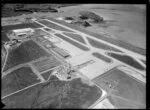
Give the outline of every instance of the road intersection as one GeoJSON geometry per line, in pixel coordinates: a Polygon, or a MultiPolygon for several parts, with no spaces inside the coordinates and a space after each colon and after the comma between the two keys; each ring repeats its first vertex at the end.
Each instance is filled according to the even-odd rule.
{"type": "MultiPolygon", "coordinates": [[[[51,54],[53,54],[53,56],[58,57],[56,58],[62,62],[67,63],[68,63],[74,66],[78,65],[88,60],[92,60],[96,61],[96,63],[89,65],[80,69],[79,72],[81,74],[88,79],[91,80],[117,66],[125,66],[134,73],[130,76],[138,76],[136,77],[139,81],[140,80],[145,83],[146,83],[146,79],[143,77],[140,76],[146,76],[146,71],[142,71],[134,68],[130,66],[107,55],[107,51],[108,52],[116,53],[122,55],[127,55],[133,57],[135,60],[136,61],[144,67],[146,68],[146,66],[140,59],[146,60],[146,57],[137,53],[131,51],[121,47],[119,47],[106,41],[95,38],[87,34],[71,28],[62,24],[52,21],[48,19],[42,19],[48,22],[50,22],[70,30],[74,32],[68,32],[70,33],[79,34],[84,40],[86,44],[84,44],[74,39],[73,39],[62,33],[65,31],[62,31],[54,29],[54,33],[47,31],[44,28],[48,28],[50,29],[52,28],[39,22],[37,21],[39,20],[34,19],[34,23],[35,22],[43,26],[44,27],[40,29],[49,34],[53,35],[56,39],[60,39],[61,41],[60,43],[56,44],[59,47],[67,51],[71,54],[72,57],[68,59],[64,60],[61,60],[64,58],[60,58],[60,55],[59,55],[55,52],[52,50],[51,54]],[[122,51],[124,52],[118,52],[106,50],[98,49],[92,46],[89,42],[87,38],[91,38],[99,42],[103,43],[107,45],[115,48],[122,51]],[[91,50],[89,51],[83,51],[69,43],[64,40],[59,38],[56,34],[56,33],[60,34],[67,38],[72,40],[89,48],[91,50]],[[93,51],[94,52],[98,52],[103,55],[113,60],[113,62],[108,64],[101,60],[92,56],[93,51]]],[[[35,70],[33,66],[30,61],[30,63],[27,63],[35,72],[38,77],[41,81],[40,83],[37,83],[15,92],[1,98],[3,99],[14,94],[44,82],[45,81],[43,77],[40,74],[42,73],[38,73],[36,69],[35,70]]],[[[103,90],[103,94],[102,98],[98,99],[90,108],[92,108],[109,95],[103,90]]],[[[6,75],[10,73],[11,71],[15,70],[20,67],[24,66],[26,64],[22,64],[18,66],[14,68],[13,68],[7,72],[5,72],[2,74],[2,78],[6,75]]],[[[41,46],[44,50],[48,52],[48,50],[41,44],[35,41],[37,44],[41,46]]],[[[7,48],[7,53],[4,65],[2,69],[2,71],[4,67],[7,60],[8,52],[7,48]]],[[[125,69],[123,70],[122,68],[122,71],[125,71],[125,69]]],[[[31,61],[34,62],[36,61],[31,61]]]]}

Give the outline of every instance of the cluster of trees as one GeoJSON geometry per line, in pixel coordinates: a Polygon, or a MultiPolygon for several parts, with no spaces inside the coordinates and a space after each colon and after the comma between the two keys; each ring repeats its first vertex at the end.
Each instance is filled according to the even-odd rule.
{"type": "Polygon", "coordinates": [[[1,4],[2,14],[3,17],[8,17],[22,15],[23,13],[28,14],[32,13],[33,12],[58,12],[58,11],[55,7],[51,7],[51,5],[49,4],[1,4]]]}
{"type": "Polygon", "coordinates": [[[98,15],[92,12],[86,11],[81,11],[80,14],[81,15],[80,18],[83,19],[90,19],[94,21],[92,22],[99,23],[101,22],[104,21],[103,17],[101,17],[98,15]]]}
{"type": "Polygon", "coordinates": [[[86,21],[75,21],[77,22],[73,22],[72,24],[79,25],[84,27],[88,27],[92,25],[88,22],[86,21]]]}
{"type": "Polygon", "coordinates": [[[81,15],[77,18],[69,17],[64,18],[67,20],[72,20],[73,21],[72,24],[79,25],[84,27],[88,27],[91,26],[91,25],[88,20],[90,20],[90,22],[95,23],[100,23],[104,22],[104,21],[103,17],[101,17],[98,15],[92,12],[86,11],[81,11],[79,14],[81,15]]]}

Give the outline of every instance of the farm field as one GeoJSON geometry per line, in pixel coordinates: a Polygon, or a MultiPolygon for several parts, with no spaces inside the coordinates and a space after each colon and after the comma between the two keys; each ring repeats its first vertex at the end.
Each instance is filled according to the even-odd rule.
{"type": "Polygon", "coordinates": [[[121,55],[114,53],[110,53],[108,52],[107,54],[112,57],[118,60],[131,66],[137,69],[141,70],[145,70],[146,69],[131,57],[127,55],[121,55]]]}
{"type": "Polygon", "coordinates": [[[2,79],[2,97],[14,92],[15,92],[29,86],[39,82],[41,81],[36,78],[38,78],[35,74],[30,67],[22,67],[18,69],[13,71],[7,75],[3,77],[5,78],[2,79]]]}
{"type": "Polygon", "coordinates": [[[86,44],[85,40],[84,39],[81,35],[72,33],[63,32],[64,35],[66,35],[71,38],[80,42],[81,43],[86,44]]]}
{"type": "Polygon", "coordinates": [[[115,48],[107,45],[103,43],[97,41],[93,39],[87,37],[87,39],[89,42],[93,47],[105,50],[113,51],[118,52],[122,52],[122,51],[115,48]]]}
{"type": "Polygon", "coordinates": [[[56,57],[51,56],[50,58],[46,58],[42,60],[35,62],[33,64],[35,67],[35,69],[36,67],[39,72],[43,72],[44,71],[55,67],[60,65],[62,63],[55,58],[56,57]]]}
{"type": "Polygon", "coordinates": [[[101,97],[102,93],[102,92],[98,87],[94,86],[90,86],[86,84],[82,83],[81,79],[80,78],[74,79],[70,81],[61,81],[57,78],[54,75],[51,80],[51,78],[50,77],[50,81],[39,85],[34,86],[29,89],[22,91],[12,96],[8,97],[5,99],[3,99],[3,103],[8,105],[4,108],[86,108],[93,104],[97,99],[101,97]],[[76,97],[77,96],[79,97],[76,97]]]}
{"type": "Polygon", "coordinates": [[[69,32],[74,32],[61,26],[55,24],[46,20],[39,20],[38,22],[47,26],[50,28],[55,29],[60,31],[69,32]]]}
{"type": "Polygon", "coordinates": [[[41,57],[48,56],[50,56],[50,54],[45,51],[34,42],[35,41],[30,40],[28,41],[26,41],[24,42],[16,48],[12,50],[9,50],[9,52],[7,60],[3,71],[5,71],[19,65],[20,64],[26,63],[37,59],[41,57]]]}
{"type": "Polygon", "coordinates": [[[111,59],[97,52],[93,52],[92,55],[101,60],[107,63],[111,63],[113,61],[111,59]]]}
{"type": "Polygon", "coordinates": [[[106,73],[92,80],[96,83],[96,84],[105,90],[109,93],[118,97],[120,97],[126,100],[130,100],[128,101],[136,103],[138,104],[142,104],[144,105],[146,104],[145,100],[146,101],[145,97],[146,93],[146,85],[143,83],[133,78],[122,71],[115,68],[106,73]]]}
{"type": "Polygon", "coordinates": [[[67,42],[68,42],[80,49],[84,51],[89,51],[90,49],[89,48],[82,45],[64,36],[60,34],[55,34],[56,36],[66,41],[67,42]]]}

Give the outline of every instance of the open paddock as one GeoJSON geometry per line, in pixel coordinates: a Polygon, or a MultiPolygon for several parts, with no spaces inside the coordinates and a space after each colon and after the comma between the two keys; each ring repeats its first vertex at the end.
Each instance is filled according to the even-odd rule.
{"type": "Polygon", "coordinates": [[[114,108],[121,109],[142,109],[146,108],[146,106],[142,104],[137,104],[133,102],[123,99],[119,97],[111,96],[111,95],[107,97],[108,101],[114,106],[116,107],[114,108]]]}
{"type": "Polygon", "coordinates": [[[11,50],[9,50],[7,60],[3,71],[5,71],[21,64],[29,62],[37,59],[41,57],[50,56],[52,56],[49,53],[44,50],[38,45],[33,41],[31,40],[29,40],[22,43],[22,44],[15,48],[11,50]]]}
{"type": "Polygon", "coordinates": [[[30,67],[26,66],[13,71],[7,75],[3,77],[2,82],[2,97],[3,97],[7,95],[17,91],[25,88],[26,87],[30,86],[41,81],[38,79],[36,78],[38,78],[35,74],[30,67]]]}
{"type": "Polygon", "coordinates": [[[130,100],[128,101],[132,102],[145,105],[146,103],[146,85],[138,80],[137,80],[134,78],[133,78],[122,71],[116,68],[114,68],[109,71],[101,75],[94,79],[93,80],[98,86],[105,90],[109,93],[114,95],[118,97],[120,97],[126,100],[130,100]]]}
{"type": "Polygon", "coordinates": [[[59,80],[56,76],[51,76],[49,81],[44,83],[39,84],[30,88],[15,94],[2,100],[2,102],[6,105],[5,108],[48,108],[46,109],[53,108],[87,108],[96,102],[101,97],[103,93],[101,89],[94,85],[91,86],[82,82],[83,81],[79,78],[74,79],[70,81],[63,81],[59,80]]]}
{"type": "Polygon", "coordinates": [[[38,71],[41,72],[45,71],[52,68],[53,68],[58,66],[62,63],[55,58],[56,57],[51,56],[50,58],[46,58],[42,60],[35,62],[32,64],[36,67],[34,68],[37,68],[38,71]]]}

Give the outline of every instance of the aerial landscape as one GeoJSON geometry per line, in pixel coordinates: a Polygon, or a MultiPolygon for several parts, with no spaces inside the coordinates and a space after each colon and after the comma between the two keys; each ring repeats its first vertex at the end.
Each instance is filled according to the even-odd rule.
{"type": "Polygon", "coordinates": [[[12,108],[19,109],[25,108],[30,109],[38,108],[47,109],[51,109],[59,108],[63,109],[67,108],[80,109],[146,109],[146,4],[52,4],[48,3],[42,4],[20,4],[22,3],[12,4],[5,3],[1,5],[2,10],[1,23],[1,84],[1,100],[4,105],[4,109],[12,108]]]}

